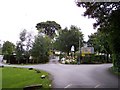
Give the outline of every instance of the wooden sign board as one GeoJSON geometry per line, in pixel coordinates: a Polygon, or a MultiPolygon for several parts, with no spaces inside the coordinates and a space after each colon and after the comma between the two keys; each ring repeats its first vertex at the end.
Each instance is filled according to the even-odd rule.
{"type": "Polygon", "coordinates": [[[84,54],[94,54],[94,47],[82,47],[81,49],[81,53],[84,54]]]}

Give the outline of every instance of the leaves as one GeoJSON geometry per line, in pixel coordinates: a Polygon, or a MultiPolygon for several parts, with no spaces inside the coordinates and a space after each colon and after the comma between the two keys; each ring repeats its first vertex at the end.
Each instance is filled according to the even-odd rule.
{"type": "Polygon", "coordinates": [[[50,47],[50,43],[51,41],[47,36],[45,37],[39,35],[35,37],[35,43],[34,41],[33,46],[31,50],[31,54],[38,64],[39,63],[44,63],[47,61],[45,60],[49,60],[48,59],[49,54],[48,54],[50,47]]]}
{"type": "Polygon", "coordinates": [[[105,27],[107,23],[108,25],[109,22],[108,21],[112,12],[113,11],[119,9],[120,9],[120,2],[77,2],[77,6],[86,8],[86,11],[84,12],[84,16],[88,16],[90,18],[95,18],[97,22],[96,21],[96,25],[95,23],[94,26],[95,28],[100,25],[101,27],[105,27]]]}
{"type": "Polygon", "coordinates": [[[25,41],[26,37],[27,30],[24,29],[20,34],[20,39],[23,43],[25,41]]]}
{"type": "Polygon", "coordinates": [[[41,33],[43,33],[47,35],[51,38],[54,38],[55,35],[57,30],[61,29],[61,26],[57,23],[54,21],[45,21],[47,22],[42,22],[37,24],[36,26],[37,30],[41,33]]]}
{"type": "Polygon", "coordinates": [[[61,50],[59,51],[68,52],[66,53],[70,52],[72,46],[76,47],[75,48],[75,51],[78,50],[79,44],[79,37],[81,37],[81,42],[83,39],[83,34],[81,33],[79,28],[75,26],[72,25],[69,30],[66,28],[60,31],[59,34],[58,38],[57,38],[55,43],[56,49],[61,50]]]}
{"type": "Polygon", "coordinates": [[[90,35],[89,37],[88,44],[89,45],[93,46],[94,47],[96,52],[102,53],[106,53],[110,54],[111,52],[109,44],[109,41],[107,37],[107,36],[108,35],[103,33],[99,31],[95,33],[90,35]]]}
{"type": "Polygon", "coordinates": [[[106,34],[107,34],[108,38],[108,42],[110,47],[109,49],[112,51],[113,57],[113,65],[116,67],[120,67],[119,63],[120,61],[119,57],[120,53],[120,41],[119,43],[120,37],[120,30],[119,32],[120,28],[120,23],[117,21],[120,21],[120,2],[92,2],[90,3],[86,2],[82,3],[84,2],[80,3],[82,2],[77,2],[77,5],[81,7],[81,6],[87,9],[86,10],[84,13],[84,16],[87,16],[91,18],[95,18],[96,19],[96,23],[94,24],[94,28],[98,27],[99,26],[98,30],[103,33],[106,34]]]}
{"type": "Polygon", "coordinates": [[[15,49],[15,45],[11,42],[7,41],[5,42],[4,43],[2,49],[2,53],[4,54],[8,54],[9,55],[13,53],[15,49]]]}

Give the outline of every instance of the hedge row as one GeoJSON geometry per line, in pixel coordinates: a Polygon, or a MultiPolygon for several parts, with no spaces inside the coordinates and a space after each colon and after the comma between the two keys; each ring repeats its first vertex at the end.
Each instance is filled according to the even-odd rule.
{"type": "Polygon", "coordinates": [[[49,60],[48,56],[44,57],[42,57],[38,60],[34,59],[29,59],[29,56],[23,55],[21,59],[19,61],[16,59],[16,55],[4,55],[3,60],[7,60],[6,64],[7,63],[14,64],[27,64],[31,63],[29,64],[41,63],[45,63],[49,61],[49,60]]]}
{"type": "MultiPolygon", "coordinates": [[[[76,58],[78,62],[79,58],[80,57],[80,62],[83,63],[112,63],[112,59],[104,55],[97,55],[93,54],[89,54],[84,56],[78,56],[80,55],[74,56],[78,58],[76,58]]],[[[61,59],[62,58],[67,56],[64,54],[60,54],[60,61],[61,59]]]]}

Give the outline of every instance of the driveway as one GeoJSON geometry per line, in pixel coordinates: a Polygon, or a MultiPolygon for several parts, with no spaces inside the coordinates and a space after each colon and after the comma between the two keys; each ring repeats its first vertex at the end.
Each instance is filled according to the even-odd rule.
{"type": "MultiPolygon", "coordinates": [[[[51,59],[49,63],[45,64],[31,65],[22,66],[12,65],[4,65],[7,66],[12,66],[28,68],[30,67],[41,70],[44,70],[48,72],[52,75],[53,83],[52,81],[53,88],[118,88],[118,77],[109,72],[108,68],[109,69],[112,65],[113,64],[89,64],[73,65],[65,65],[58,63],[58,58],[54,58],[56,59],[51,59]]],[[[2,65],[1,63],[0,65],[2,65]]]]}

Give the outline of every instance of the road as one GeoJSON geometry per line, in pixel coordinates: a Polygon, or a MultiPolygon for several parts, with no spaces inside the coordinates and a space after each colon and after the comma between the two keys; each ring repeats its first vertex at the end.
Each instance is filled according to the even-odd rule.
{"type": "MultiPolygon", "coordinates": [[[[31,67],[36,69],[43,70],[44,70],[50,73],[52,77],[53,81],[52,82],[53,88],[118,88],[118,77],[109,72],[108,68],[109,69],[112,65],[113,64],[91,64],[87,65],[83,64],[79,65],[66,65],[58,63],[58,58],[54,58],[56,59],[51,59],[49,63],[45,64],[31,65],[22,66],[12,65],[4,65],[7,66],[18,67],[29,68],[31,67]]],[[[0,65],[2,65],[1,63],[0,65]]]]}

